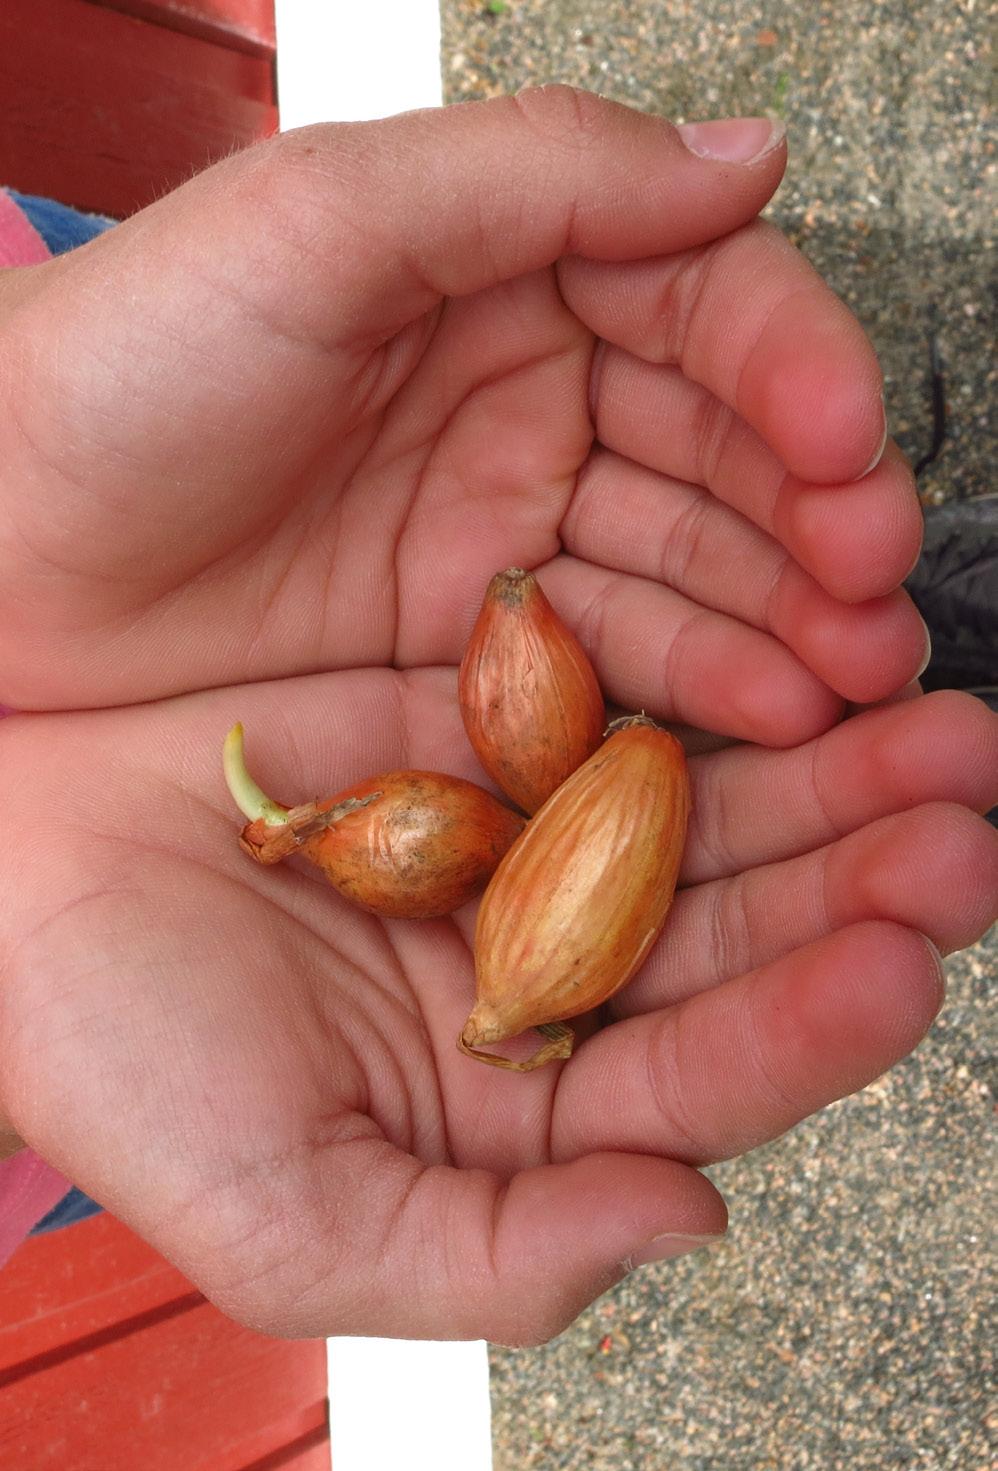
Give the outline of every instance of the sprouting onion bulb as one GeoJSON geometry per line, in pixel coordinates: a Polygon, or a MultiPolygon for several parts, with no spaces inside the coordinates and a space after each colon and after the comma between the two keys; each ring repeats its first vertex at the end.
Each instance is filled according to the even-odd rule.
{"type": "Polygon", "coordinates": [[[246,769],[242,728],[239,724],[230,731],[223,748],[223,766],[229,790],[243,815],[250,819],[240,835],[240,847],[257,862],[270,866],[295,853],[314,863],[341,894],[360,907],[383,916],[427,919],[451,913],[479,893],[524,825],[524,820],[479,786],[455,776],[415,770],[392,771],[372,776],[329,798],[288,809],[268,798],[246,769]]]}

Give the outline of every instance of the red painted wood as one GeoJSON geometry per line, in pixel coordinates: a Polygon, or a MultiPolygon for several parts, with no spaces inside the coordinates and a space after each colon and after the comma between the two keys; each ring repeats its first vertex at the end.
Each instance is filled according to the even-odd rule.
{"type": "Polygon", "coordinates": [[[0,1375],[27,1360],[55,1351],[66,1344],[190,1295],[192,1289],[187,1279],[131,1232],[124,1231],[114,1218],[104,1213],[72,1228],[73,1251],[49,1249],[48,1241],[58,1242],[58,1236],[35,1238],[21,1247],[8,1270],[0,1270],[0,1375]]]}
{"type": "Polygon", "coordinates": [[[241,1471],[330,1471],[330,1451],[328,1427],[324,1427],[320,1438],[313,1432],[281,1449],[241,1469],[241,1471]]]}
{"type": "Polygon", "coordinates": [[[270,61],[133,18],[82,0],[2,0],[0,7],[0,182],[80,207],[123,217],[153,200],[217,158],[276,129],[277,118],[270,61]]]}
{"type": "Polygon", "coordinates": [[[90,2],[261,56],[273,56],[276,43],[273,0],[90,0],[90,2]]]}
{"type": "Polygon", "coordinates": [[[0,1275],[0,1345],[0,1466],[15,1471],[275,1471],[329,1471],[325,1347],[321,1341],[291,1342],[267,1338],[235,1325],[205,1301],[186,1279],[117,1221],[105,1216],[25,1243],[0,1275]]]}

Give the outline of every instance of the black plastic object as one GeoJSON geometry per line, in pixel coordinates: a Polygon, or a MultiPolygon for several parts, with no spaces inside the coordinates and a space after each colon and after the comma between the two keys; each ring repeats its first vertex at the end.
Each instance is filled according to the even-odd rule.
{"type": "Polygon", "coordinates": [[[932,640],[932,659],[922,678],[923,688],[998,689],[998,494],[951,502],[925,509],[925,537],[922,555],[906,586],[929,628],[932,640]]]}
{"type": "MultiPolygon", "coordinates": [[[[979,498],[953,501],[925,510],[925,537],[922,555],[906,585],[930,631],[933,655],[921,681],[925,689],[956,688],[973,693],[998,713],[998,494],[979,498]]],[[[987,817],[998,828],[998,806],[987,817]]]]}

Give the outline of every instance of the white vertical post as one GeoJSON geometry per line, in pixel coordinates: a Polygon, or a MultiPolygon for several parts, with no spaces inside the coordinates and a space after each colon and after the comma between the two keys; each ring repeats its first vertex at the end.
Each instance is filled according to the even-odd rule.
{"type": "MultiPolygon", "coordinates": [[[[488,1360],[485,1342],[453,1343],[343,1338],[328,1340],[331,1447],[334,1471],[488,1471],[492,1466],[488,1360]]],[[[439,0],[275,0],[278,95],[282,131],[315,122],[368,120],[442,103],[439,0]]]]}
{"type": "Polygon", "coordinates": [[[423,107],[439,105],[442,99],[440,64],[440,22],[438,0],[275,0],[277,45],[277,81],[281,130],[321,121],[369,120],[423,107]]]}
{"type": "Polygon", "coordinates": [[[491,1429],[487,1352],[485,1343],[411,1342],[376,1339],[331,1339],[328,1346],[332,1471],[489,1471],[492,1466],[491,1429]]]}

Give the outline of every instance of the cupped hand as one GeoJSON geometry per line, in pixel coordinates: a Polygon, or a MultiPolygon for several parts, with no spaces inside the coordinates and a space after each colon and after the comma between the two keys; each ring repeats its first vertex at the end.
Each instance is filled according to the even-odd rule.
{"type": "MultiPolygon", "coordinates": [[[[302,130],[230,159],[86,247],[0,284],[0,700],[22,710],[120,704],[220,685],[345,667],[414,667],[457,662],[485,582],[503,565],[550,563],[561,608],[596,656],[610,699],[741,738],[786,745],[829,727],[846,701],[874,702],[903,685],[925,662],[925,628],[898,585],[917,555],[921,522],[910,475],[892,448],[864,478],[884,445],[878,363],[855,320],[776,230],[754,219],[780,182],[786,148],[765,122],[748,122],[748,165],[709,160],[688,150],[670,124],[562,87],[370,125],[302,130]]],[[[732,137],[726,123],[693,141],[701,149],[732,137]]]]}
{"type": "Polygon", "coordinates": [[[0,887],[0,1114],[50,1160],[146,1235],[230,1313],[274,1332],[490,1337],[520,1343],[550,1336],[631,1264],[724,1231],[724,1205],[695,1166],[751,1146],[880,1072],[919,1038],[939,1002],[939,965],[921,935],[958,946],[987,924],[991,832],[966,809],[988,805],[995,736],[986,710],[942,696],[874,710],[832,730],[844,703],[887,699],[919,671],[925,630],[898,585],[918,552],[919,514],[909,474],[884,436],[876,359],[851,316],[757,213],[780,179],[782,143],[746,165],[697,157],[667,124],[558,88],[364,127],[306,130],[230,160],[84,249],[0,285],[0,699],[35,712],[0,724],[5,839],[0,887]],[[695,758],[695,826],[673,918],[651,962],[568,1064],[528,1077],[496,1073],[459,1056],[453,1044],[472,997],[469,913],[431,924],[381,923],[351,909],[314,874],[256,869],[239,853],[217,762],[221,736],[237,717],[247,722],[251,762],[276,793],[312,797],[389,766],[424,766],[479,778],[456,717],[454,670],[489,575],[512,562],[540,568],[546,591],[587,644],[610,699],[753,745],[695,758]]]}
{"type": "Polygon", "coordinates": [[[972,697],[943,693],[872,710],[789,752],[741,745],[691,759],[694,821],[674,909],[652,958],[566,1062],[523,1075],[500,1072],[460,1055],[455,1041],[473,1001],[472,907],[442,921],[380,921],[353,908],[310,866],[258,867],[237,848],[240,822],[220,776],[220,740],[236,717],[246,720],[249,756],[264,785],[292,797],[337,791],[362,772],[408,765],[481,777],[460,726],[453,668],[318,675],[183,696],[143,707],[14,718],[0,724],[6,834],[0,904],[2,1105],[23,1138],[175,1261],[211,1299],[242,1322],[283,1335],[366,1334],[537,1342],[552,1336],[637,1261],[678,1254],[725,1231],[724,1202],[696,1167],[747,1150],[878,1075],[917,1043],[941,1002],[940,964],[924,935],[944,951],[970,942],[987,926],[998,876],[997,836],[974,812],[997,797],[998,721],[972,697]]]}

